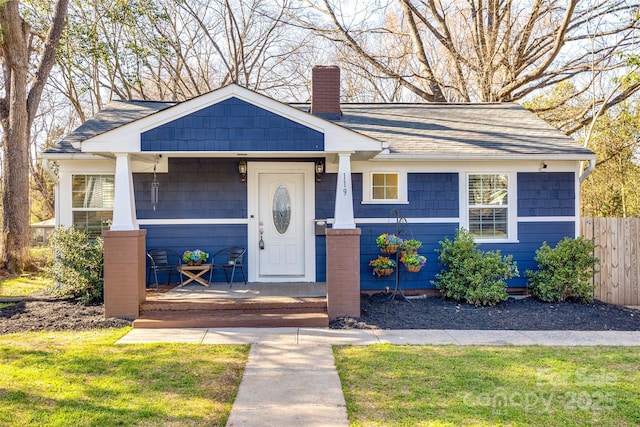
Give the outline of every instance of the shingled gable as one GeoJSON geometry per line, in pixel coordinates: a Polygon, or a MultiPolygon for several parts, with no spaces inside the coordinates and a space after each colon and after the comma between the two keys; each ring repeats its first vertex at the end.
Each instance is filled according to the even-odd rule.
{"type": "MultiPolygon", "coordinates": [[[[372,157],[382,149],[382,144],[374,138],[340,126],[328,121],[301,111],[290,106],[254,92],[237,85],[233,84],[186,101],[164,108],[145,116],[86,138],[82,143],[81,150],[88,153],[141,152],[140,137],[143,133],[211,106],[229,99],[235,98],[321,133],[324,135],[324,152],[370,152],[372,157]]],[[[249,151],[243,148],[243,152],[249,151]]]]}

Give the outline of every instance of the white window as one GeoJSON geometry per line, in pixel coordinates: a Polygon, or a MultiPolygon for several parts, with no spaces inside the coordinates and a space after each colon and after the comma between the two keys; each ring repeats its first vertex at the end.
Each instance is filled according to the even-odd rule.
{"type": "Polygon", "coordinates": [[[363,184],[364,188],[363,195],[363,203],[407,203],[407,174],[400,172],[391,172],[381,171],[379,172],[373,172],[365,173],[363,184]]]}
{"type": "Polygon", "coordinates": [[[91,234],[100,234],[104,230],[108,230],[111,224],[113,215],[114,195],[114,175],[99,175],[79,174],[72,176],[72,202],[73,224],[77,228],[85,230],[91,234]]]}
{"type": "Polygon", "coordinates": [[[513,220],[513,205],[515,197],[514,178],[505,172],[504,174],[467,174],[467,228],[474,237],[479,240],[507,240],[514,239],[515,231],[515,224],[513,220]]]}
{"type": "Polygon", "coordinates": [[[372,173],[372,200],[398,200],[398,185],[399,181],[397,173],[372,173]]]}

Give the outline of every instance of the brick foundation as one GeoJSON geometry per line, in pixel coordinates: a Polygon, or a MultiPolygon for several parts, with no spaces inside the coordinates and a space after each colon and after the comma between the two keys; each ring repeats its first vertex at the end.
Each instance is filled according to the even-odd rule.
{"type": "Polygon", "coordinates": [[[146,230],[134,230],[130,231],[103,231],[104,245],[104,295],[105,317],[113,317],[134,319],[139,316],[140,304],[145,301],[146,296],[145,283],[146,253],[146,230]]]}
{"type": "Polygon", "coordinates": [[[333,319],[342,316],[360,317],[360,241],[361,229],[326,229],[327,273],[327,306],[329,318],[333,319]]]}

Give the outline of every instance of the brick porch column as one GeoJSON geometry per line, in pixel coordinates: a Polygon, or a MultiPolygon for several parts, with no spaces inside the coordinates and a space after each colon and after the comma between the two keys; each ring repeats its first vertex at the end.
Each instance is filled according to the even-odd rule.
{"type": "Polygon", "coordinates": [[[146,230],[129,230],[125,231],[103,231],[104,245],[104,295],[105,317],[114,317],[136,319],[139,315],[140,304],[145,301],[146,296],[145,283],[146,253],[146,230]]]}
{"type": "Polygon", "coordinates": [[[334,319],[341,316],[360,317],[360,240],[361,230],[357,228],[351,229],[339,229],[327,228],[326,233],[326,246],[327,302],[329,319],[334,319]]]}

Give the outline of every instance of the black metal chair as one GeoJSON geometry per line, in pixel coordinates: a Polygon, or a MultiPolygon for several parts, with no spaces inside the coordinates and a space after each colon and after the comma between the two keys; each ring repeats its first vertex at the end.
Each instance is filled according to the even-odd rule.
{"type": "Polygon", "coordinates": [[[246,286],[247,282],[243,266],[244,256],[246,252],[246,248],[235,246],[237,247],[230,247],[222,249],[215,253],[212,257],[212,268],[210,274],[209,282],[211,282],[214,270],[215,271],[217,267],[223,269],[227,283],[232,285],[236,269],[239,269],[242,274],[243,280],[246,286]],[[229,269],[231,271],[231,275],[229,278],[229,269]]]}
{"type": "Polygon", "coordinates": [[[158,271],[168,271],[167,285],[171,283],[170,280],[173,271],[177,271],[177,268],[182,264],[180,256],[176,252],[166,249],[150,249],[147,253],[150,263],[147,276],[147,287],[149,287],[151,275],[152,271],[155,279],[156,290],[159,288],[158,277],[157,275],[158,271]]]}

